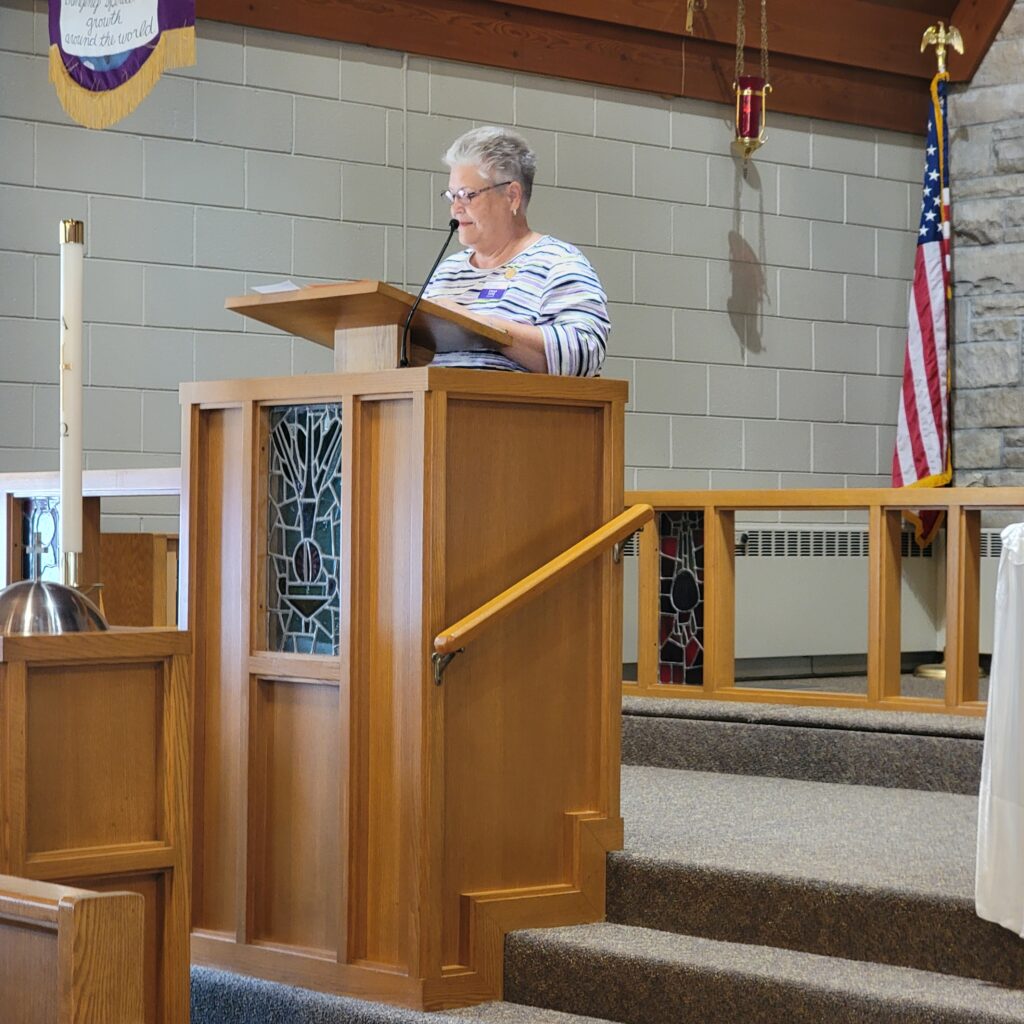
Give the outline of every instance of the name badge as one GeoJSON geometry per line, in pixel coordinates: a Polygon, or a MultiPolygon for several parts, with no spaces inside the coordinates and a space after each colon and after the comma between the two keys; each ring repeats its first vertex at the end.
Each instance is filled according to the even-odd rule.
{"type": "Polygon", "coordinates": [[[505,293],[507,289],[505,288],[487,288],[479,290],[478,299],[496,300],[501,298],[505,293]]]}

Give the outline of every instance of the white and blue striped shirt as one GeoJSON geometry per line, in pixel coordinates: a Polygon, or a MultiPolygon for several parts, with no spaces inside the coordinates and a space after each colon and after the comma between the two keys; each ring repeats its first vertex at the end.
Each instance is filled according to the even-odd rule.
{"type": "MultiPolygon", "coordinates": [[[[471,265],[472,248],[453,255],[441,262],[423,294],[426,299],[448,298],[476,312],[541,327],[549,373],[570,376],[598,376],[603,361],[610,327],[604,290],[591,264],[575,246],[544,235],[505,264],[488,270],[471,265]]],[[[438,352],[431,365],[481,368],[526,372],[524,367],[497,351],[438,352]]]]}

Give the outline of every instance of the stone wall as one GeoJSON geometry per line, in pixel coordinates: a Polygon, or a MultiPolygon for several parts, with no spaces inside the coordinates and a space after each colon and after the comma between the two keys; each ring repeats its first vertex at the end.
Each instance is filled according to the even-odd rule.
{"type": "Polygon", "coordinates": [[[1017,1],[970,86],[956,89],[950,104],[951,151],[950,166],[954,229],[954,344],[953,462],[955,484],[1024,485],[1024,377],[1022,373],[1022,345],[1024,341],[1024,0],[1017,1]]]}

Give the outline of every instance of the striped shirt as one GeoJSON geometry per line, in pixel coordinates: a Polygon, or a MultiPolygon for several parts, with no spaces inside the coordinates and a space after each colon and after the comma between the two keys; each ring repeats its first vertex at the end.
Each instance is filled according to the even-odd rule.
{"type": "MultiPolygon", "coordinates": [[[[505,264],[486,270],[471,265],[472,248],[452,255],[440,264],[423,294],[428,299],[449,298],[474,311],[540,327],[543,335],[548,373],[570,376],[598,376],[603,361],[610,327],[604,290],[591,264],[575,246],[544,235],[505,264]]],[[[431,365],[466,367],[526,372],[525,368],[497,350],[437,353],[431,365]]]]}

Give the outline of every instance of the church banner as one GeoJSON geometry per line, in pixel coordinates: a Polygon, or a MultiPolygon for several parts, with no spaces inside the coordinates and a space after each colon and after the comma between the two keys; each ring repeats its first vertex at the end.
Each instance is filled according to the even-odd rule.
{"type": "Polygon", "coordinates": [[[73,119],[90,128],[107,128],[132,112],[149,93],[165,69],[195,64],[195,0],[49,0],[49,73],[63,108],[73,119]]]}

